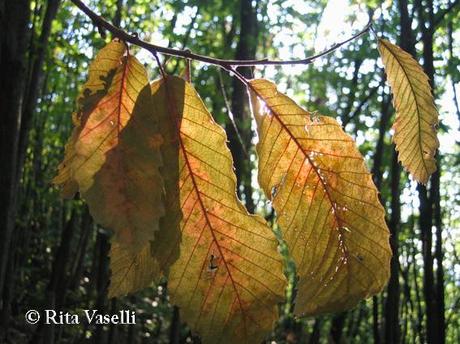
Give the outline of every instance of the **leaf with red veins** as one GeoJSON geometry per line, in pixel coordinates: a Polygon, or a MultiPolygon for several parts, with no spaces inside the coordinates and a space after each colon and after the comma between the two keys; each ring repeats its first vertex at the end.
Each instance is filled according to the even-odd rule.
{"type": "Polygon", "coordinates": [[[180,78],[168,76],[165,81],[161,80],[153,83],[152,90],[156,112],[160,117],[160,127],[165,139],[162,149],[165,163],[164,172],[166,195],[166,207],[165,226],[160,233],[170,233],[168,239],[157,243],[153,251],[157,253],[160,265],[168,270],[168,286],[172,302],[179,306],[184,320],[199,333],[205,343],[258,343],[270,332],[277,317],[277,303],[282,300],[286,283],[281,257],[277,251],[277,240],[265,221],[259,216],[250,215],[236,196],[236,182],[231,155],[226,145],[227,138],[223,129],[216,124],[192,85],[180,78]],[[176,230],[173,224],[178,224],[180,229],[176,230]]]}
{"type": "Polygon", "coordinates": [[[98,53],[90,68],[88,80],[78,100],[79,109],[74,116],[75,129],[67,145],[64,161],[60,167],[59,175],[55,179],[55,183],[62,185],[66,196],[77,190],[87,202],[91,213],[96,222],[115,233],[114,239],[118,245],[133,257],[144,249],[154,237],[154,233],[159,229],[160,217],[164,215],[163,196],[164,188],[159,169],[162,164],[160,149],[161,139],[155,118],[152,114],[151,92],[145,68],[127,49],[125,44],[117,41],[112,41],[98,53]]]}
{"type": "Polygon", "coordinates": [[[384,219],[384,210],[378,199],[378,193],[363,159],[351,137],[344,132],[336,120],[330,117],[314,115],[304,110],[288,97],[277,90],[276,85],[267,80],[256,79],[249,82],[248,87],[258,128],[259,138],[257,149],[259,160],[259,183],[272,203],[277,215],[277,221],[296,265],[299,278],[295,310],[297,314],[313,315],[323,313],[340,311],[354,306],[362,299],[381,291],[389,278],[391,251],[389,244],[389,232],[384,219]]]}

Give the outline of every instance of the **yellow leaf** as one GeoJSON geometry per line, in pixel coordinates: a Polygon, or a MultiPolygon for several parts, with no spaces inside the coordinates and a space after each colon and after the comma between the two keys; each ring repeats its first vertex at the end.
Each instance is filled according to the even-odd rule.
{"type": "Polygon", "coordinates": [[[61,193],[64,198],[71,198],[80,190],[77,182],[74,178],[74,173],[71,166],[76,154],[75,149],[75,145],[87,118],[92,111],[95,105],[105,96],[110,85],[110,79],[120,64],[120,59],[126,51],[125,45],[118,41],[113,41],[108,44],[97,54],[95,60],[90,64],[88,80],[84,85],[81,92],[77,98],[78,111],[71,116],[75,127],[69,140],[65,148],[65,156],[63,161],[59,166],[58,171],[58,175],[53,179],[53,183],[61,187],[61,193]]]}
{"type": "Polygon", "coordinates": [[[278,91],[275,85],[267,80],[257,79],[249,82],[253,110],[258,125],[259,141],[257,148],[259,159],[259,182],[265,193],[272,202],[277,214],[277,220],[297,267],[299,279],[295,313],[309,315],[339,311],[354,306],[358,301],[382,290],[388,279],[391,254],[389,243],[389,233],[384,218],[384,210],[378,199],[378,194],[362,157],[351,138],[342,129],[336,120],[329,117],[313,115],[304,110],[288,97],[278,91]]]}
{"type": "MultiPolygon", "coordinates": [[[[162,148],[165,164],[176,164],[175,169],[165,168],[166,204],[167,212],[172,208],[174,213],[167,213],[165,223],[180,223],[180,231],[169,231],[177,234],[162,242],[163,247],[170,247],[169,252],[161,253],[159,259],[161,267],[170,267],[168,275],[168,287],[172,302],[180,307],[181,315],[188,324],[201,335],[204,343],[258,343],[270,331],[277,316],[277,304],[282,298],[286,282],[275,236],[261,217],[248,214],[236,195],[236,182],[231,155],[226,145],[226,136],[224,130],[216,124],[191,84],[180,78],[169,77],[164,81],[156,81],[152,86],[155,108],[161,123],[160,127],[165,139],[165,144],[162,148]],[[176,210],[179,203],[183,215],[176,210]],[[176,176],[167,176],[176,170],[176,176]]],[[[162,228],[162,233],[169,232],[167,228],[162,228]]]]}
{"type": "Polygon", "coordinates": [[[153,282],[157,282],[160,275],[160,269],[156,260],[152,258],[151,242],[146,242],[144,246],[137,252],[133,253],[126,249],[120,246],[116,240],[112,240],[110,255],[110,261],[111,277],[109,289],[109,297],[118,297],[150,286],[153,282]]]}
{"type": "Polygon", "coordinates": [[[436,127],[438,123],[438,113],[436,109],[427,76],[419,64],[406,52],[397,46],[384,39],[379,39],[378,47],[393,95],[393,103],[396,110],[396,119],[393,126],[394,132],[394,140],[398,153],[398,157],[402,164],[410,173],[416,181],[426,184],[430,176],[436,169],[436,162],[434,156],[439,145],[436,133],[436,127]]]}
{"type": "Polygon", "coordinates": [[[115,241],[132,256],[139,253],[149,241],[154,239],[154,232],[159,229],[159,219],[164,213],[162,200],[164,188],[159,169],[162,163],[161,159],[159,134],[156,121],[151,112],[152,107],[150,87],[145,69],[126,49],[124,43],[113,41],[100,51],[90,68],[89,77],[79,98],[79,109],[74,118],[75,129],[66,148],[66,155],[55,182],[62,185],[66,194],[78,190],[88,204],[91,214],[97,223],[115,232],[115,241]]]}
{"type": "MultiPolygon", "coordinates": [[[[96,222],[107,228],[112,229],[115,233],[115,239],[125,248],[129,249],[133,253],[140,252],[148,241],[154,239],[154,234],[159,228],[159,218],[164,215],[163,196],[163,181],[159,171],[162,161],[161,154],[158,146],[152,143],[158,135],[156,123],[151,111],[152,107],[150,86],[145,86],[137,97],[135,106],[131,113],[127,114],[130,118],[125,127],[113,137],[114,146],[101,157],[105,161],[93,178],[93,183],[90,188],[85,191],[81,190],[82,196],[87,202],[91,213],[96,222]]],[[[93,141],[86,141],[87,145],[92,144],[96,148],[98,143],[93,141]]],[[[84,129],[81,135],[85,135],[84,129]]],[[[112,135],[108,133],[103,136],[112,135]]]]}
{"type": "Polygon", "coordinates": [[[58,175],[54,176],[53,183],[59,186],[61,190],[61,196],[66,199],[72,199],[78,191],[78,184],[72,177],[70,166],[71,161],[75,155],[75,143],[78,137],[78,133],[79,129],[76,127],[73,131],[71,136],[66,144],[65,149],[65,155],[63,161],[59,164],[58,169],[58,175]]]}

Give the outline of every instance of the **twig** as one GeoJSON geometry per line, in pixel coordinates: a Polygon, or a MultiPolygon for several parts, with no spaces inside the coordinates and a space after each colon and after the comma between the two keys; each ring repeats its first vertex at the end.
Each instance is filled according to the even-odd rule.
{"type": "Polygon", "coordinates": [[[96,26],[104,28],[120,39],[143,48],[153,53],[160,53],[173,56],[191,59],[214,65],[219,66],[229,71],[236,72],[232,67],[241,66],[272,65],[282,65],[311,64],[316,59],[324,56],[336,50],[347,43],[356,39],[370,30],[371,21],[359,32],[347,39],[334,45],[331,47],[315,55],[304,59],[288,60],[271,60],[266,58],[255,60],[226,60],[193,53],[188,50],[182,50],[164,47],[152,44],[142,40],[113,25],[87,7],[81,0],[70,0],[74,4],[90,18],[96,26]]]}
{"type": "Polygon", "coordinates": [[[154,51],[152,51],[152,53],[155,59],[160,70],[161,75],[164,79],[166,78],[166,74],[163,68],[163,65],[161,63],[157,53],[154,51]]]}
{"type": "Polygon", "coordinates": [[[244,154],[247,159],[251,159],[250,158],[249,154],[244,144],[242,137],[236,124],[234,120],[234,116],[231,110],[230,102],[229,101],[226,93],[222,74],[221,69],[218,69],[219,80],[219,84],[223,97],[225,105],[227,109],[228,116],[237,136],[239,142],[241,147],[244,154]]]}

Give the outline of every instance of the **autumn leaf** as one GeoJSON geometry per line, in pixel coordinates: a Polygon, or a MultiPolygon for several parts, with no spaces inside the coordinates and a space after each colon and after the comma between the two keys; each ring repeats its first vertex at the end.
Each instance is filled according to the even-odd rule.
{"type": "Polygon", "coordinates": [[[402,164],[410,173],[416,181],[426,184],[430,176],[436,169],[436,162],[434,156],[439,145],[436,133],[436,129],[438,122],[438,114],[431,91],[427,76],[420,65],[414,60],[412,56],[397,46],[384,39],[379,39],[378,47],[393,95],[393,103],[396,110],[396,119],[393,126],[394,132],[393,138],[398,152],[398,157],[402,164]]]}
{"type": "Polygon", "coordinates": [[[108,44],[96,55],[95,59],[90,66],[88,79],[84,85],[81,92],[77,98],[77,102],[78,110],[72,114],[72,120],[74,125],[74,129],[70,138],[65,147],[65,156],[63,162],[59,165],[58,174],[53,180],[53,183],[61,187],[61,195],[65,198],[72,198],[79,190],[79,186],[74,177],[74,160],[76,157],[75,145],[85,125],[85,122],[97,103],[106,95],[114,72],[118,67],[120,63],[120,59],[125,52],[126,48],[124,44],[118,41],[113,41],[108,44]]]}
{"type": "Polygon", "coordinates": [[[161,271],[157,261],[153,257],[151,244],[148,240],[143,247],[137,252],[133,253],[129,250],[122,247],[116,240],[112,240],[110,252],[110,264],[111,276],[109,290],[109,297],[116,297],[125,295],[145,288],[158,281],[161,275],[161,271]]]}
{"type": "Polygon", "coordinates": [[[364,161],[353,141],[342,129],[335,119],[314,115],[304,110],[288,97],[278,91],[274,84],[266,80],[257,79],[248,82],[252,105],[258,128],[259,140],[257,148],[259,159],[259,182],[265,193],[272,202],[277,215],[277,221],[297,267],[299,278],[295,310],[297,314],[313,315],[328,312],[337,312],[354,306],[358,301],[382,290],[388,279],[391,254],[389,243],[389,233],[384,218],[384,210],[378,199],[378,194],[364,161]]]}
{"type": "Polygon", "coordinates": [[[154,234],[159,230],[159,224],[164,213],[163,197],[164,187],[159,168],[162,160],[159,148],[164,141],[158,133],[156,120],[152,111],[153,106],[149,84],[140,92],[130,120],[120,134],[118,145],[107,154],[105,163],[95,177],[93,186],[84,194],[89,205],[93,205],[94,217],[108,228],[114,228],[127,229],[119,233],[126,233],[128,237],[119,235],[112,239],[110,255],[111,280],[109,288],[109,297],[120,296],[143,289],[158,281],[161,274],[161,270],[156,260],[152,258],[152,243],[155,238],[154,234]]]}
{"type": "Polygon", "coordinates": [[[162,140],[157,128],[157,124],[151,112],[152,103],[150,88],[145,69],[127,50],[124,43],[113,41],[100,51],[90,68],[89,77],[78,100],[79,108],[74,118],[75,128],[71,138],[66,147],[66,154],[55,183],[62,185],[67,195],[77,190],[87,202],[91,213],[97,223],[115,232],[115,240],[132,255],[142,250],[149,241],[154,239],[154,232],[159,229],[159,219],[164,213],[162,200],[163,192],[163,184],[159,169],[162,162],[159,148],[162,140]]]}
{"type": "Polygon", "coordinates": [[[161,233],[175,233],[166,240],[162,239],[154,249],[161,266],[168,268],[168,288],[172,302],[180,306],[182,318],[202,337],[204,343],[259,343],[270,330],[277,317],[277,304],[282,298],[286,282],[275,236],[261,217],[248,214],[236,195],[236,182],[231,155],[226,145],[226,136],[224,130],[216,124],[191,84],[180,78],[170,76],[165,80],[152,83],[152,91],[155,107],[155,113],[159,116],[165,143],[162,148],[165,163],[166,213],[165,227],[161,233]],[[180,223],[180,232],[173,228],[169,230],[168,223],[180,223]],[[169,174],[177,170],[176,176],[169,174]],[[176,211],[179,204],[181,211],[176,211]]]}

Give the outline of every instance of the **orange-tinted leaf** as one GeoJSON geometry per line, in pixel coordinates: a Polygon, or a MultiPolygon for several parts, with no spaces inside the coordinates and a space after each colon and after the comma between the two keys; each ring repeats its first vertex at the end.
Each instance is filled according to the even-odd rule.
{"type": "Polygon", "coordinates": [[[59,171],[53,182],[61,187],[62,196],[65,198],[72,198],[79,190],[79,186],[74,177],[74,160],[76,156],[75,145],[84,126],[87,118],[93,110],[95,105],[106,95],[111,82],[111,77],[120,64],[120,60],[126,50],[125,44],[117,41],[113,41],[108,44],[97,54],[95,60],[90,64],[88,80],[84,85],[80,94],[77,98],[77,102],[78,110],[72,116],[73,123],[75,127],[65,149],[65,156],[63,161],[59,166],[59,171]]]}
{"type": "MultiPolygon", "coordinates": [[[[85,191],[81,191],[83,197],[87,202],[92,215],[96,222],[114,231],[116,240],[124,247],[135,253],[142,249],[149,241],[154,239],[154,234],[159,228],[159,219],[164,213],[163,198],[163,181],[159,171],[162,161],[159,149],[162,140],[156,128],[156,123],[151,111],[152,108],[150,86],[145,86],[137,96],[135,107],[130,114],[126,113],[130,118],[125,127],[118,133],[113,137],[114,145],[103,157],[104,163],[94,176],[94,181],[90,188],[85,191]]],[[[88,143],[97,144],[93,141],[85,141],[88,143]]],[[[81,135],[85,135],[84,129],[81,135]]]]}
{"type": "Polygon", "coordinates": [[[158,281],[158,277],[162,275],[157,261],[151,256],[153,255],[150,241],[146,243],[137,253],[132,253],[131,251],[120,246],[116,240],[112,240],[110,255],[110,259],[111,277],[108,297],[118,297],[145,288],[158,281]]]}
{"type": "Polygon", "coordinates": [[[163,184],[159,171],[161,164],[161,155],[159,149],[162,141],[157,129],[157,125],[151,111],[152,107],[150,87],[145,69],[126,49],[124,43],[113,41],[100,51],[90,68],[89,77],[82,94],[78,99],[79,108],[74,120],[76,126],[66,149],[66,155],[55,182],[62,185],[67,195],[74,191],[78,190],[87,202],[91,213],[97,223],[115,232],[115,241],[132,255],[142,250],[148,242],[154,238],[154,232],[159,229],[159,219],[164,213],[162,200],[163,184]]]}
{"type": "Polygon", "coordinates": [[[313,115],[304,110],[288,97],[278,91],[274,84],[266,80],[251,80],[249,86],[253,108],[258,127],[259,139],[257,150],[259,157],[259,182],[265,193],[272,201],[277,214],[277,220],[297,267],[299,279],[295,313],[308,315],[339,311],[353,306],[360,300],[378,292],[384,287],[389,276],[390,257],[389,234],[384,218],[384,211],[378,200],[378,194],[362,157],[351,138],[346,134],[335,120],[329,117],[313,115]]]}
{"type": "Polygon", "coordinates": [[[436,162],[434,156],[439,145],[436,133],[436,127],[438,123],[438,114],[431,91],[427,76],[420,65],[414,60],[412,56],[397,46],[384,39],[380,39],[378,47],[393,94],[393,103],[396,110],[396,119],[393,126],[394,132],[394,140],[398,153],[398,157],[402,164],[418,182],[426,184],[430,176],[436,169],[436,162]]]}
{"type": "Polygon", "coordinates": [[[277,316],[276,304],[282,299],[285,283],[281,258],[277,251],[277,240],[262,218],[248,214],[236,195],[236,182],[231,155],[226,145],[226,136],[224,130],[216,124],[191,84],[180,78],[169,77],[164,81],[156,81],[152,86],[156,114],[160,116],[161,130],[165,138],[165,144],[162,148],[165,162],[165,177],[167,213],[161,233],[173,233],[166,243],[160,243],[161,249],[154,249],[163,268],[169,268],[168,287],[172,301],[180,307],[181,315],[188,324],[201,335],[204,343],[258,343],[270,331],[277,316]],[[168,230],[168,223],[180,223],[180,232],[173,228],[168,230]],[[176,210],[179,203],[182,214],[176,210]]]}

